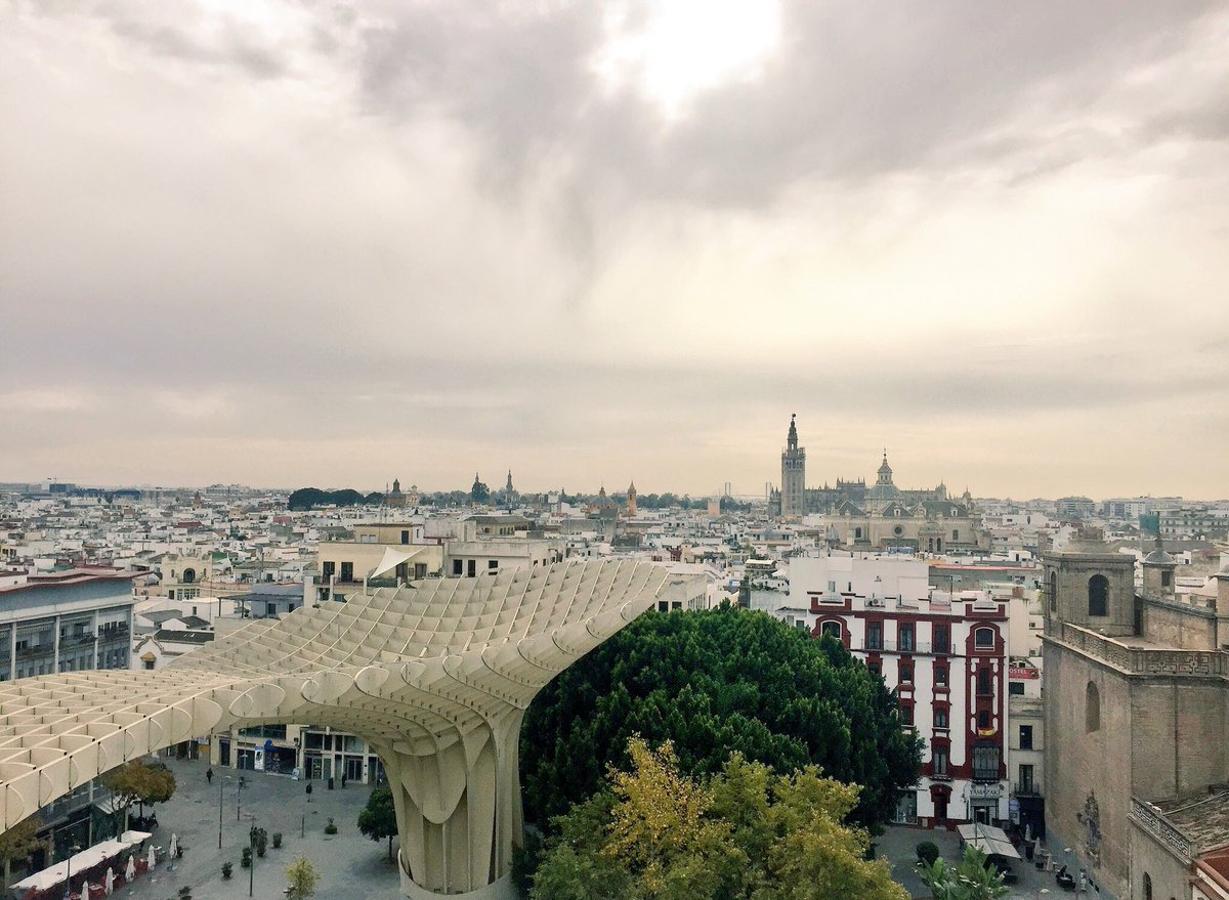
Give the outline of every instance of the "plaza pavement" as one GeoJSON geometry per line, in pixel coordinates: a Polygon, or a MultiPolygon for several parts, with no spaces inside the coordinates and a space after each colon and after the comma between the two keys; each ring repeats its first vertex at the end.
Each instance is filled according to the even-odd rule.
{"type": "MultiPolygon", "coordinates": [[[[891,826],[876,841],[877,855],[888,860],[892,865],[892,877],[910,892],[912,898],[930,900],[931,894],[919,877],[915,865],[917,843],[930,840],[939,848],[941,857],[955,866],[960,860],[959,837],[955,832],[943,830],[931,830],[909,827],[891,826]]],[[[1019,861],[1014,864],[1020,881],[1010,886],[1005,900],[1056,900],[1060,897],[1088,897],[1088,893],[1080,894],[1059,889],[1052,872],[1040,872],[1029,861],[1019,861]]],[[[1063,856],[1062,848],[1050,848],[1058,856],[1063,856]]]]}
{"type": "Polygon", "coordinates": [[[396,864],[387,860],[387,841],[374,842],[358,832],[356,820],[372,788],[358,783],[328,791],[324,782],[315,780],[310,804],[306,803],[305,783],[286,776],[244,771],[246,785],[242,791],[241,820],[236,822],[236,771],[216,767],[212,786],[206,780],[207,761],[165,759],[177,779],[177,790],[170,802],[155,807],[160,826],[154,837],[155,846],[166,848],[174,831],[185,851],[172,870],[164,863],[113,895],[124,900],[169,900],[183,885],[191,886],[193,900],[237,900],[248,896],[249,872],[240,866],[241,847],[246,846],[252,823],[283,836],[282,848],[273,849],[271,839],[265,858],[255,860],[253,897],[268,900],[284,896],[286,866],[301,854],[310,859],[322,877],[316,897],[331,900],[402,900],[396,864]],[[219,776],[223,778],[222,851],[218,847],[219,776]],[[222,880],[221,865],[225,859],[234,863],[231,880],[222,880]],[[331,815],[340,832],[331,838],[323,833],[331,815]]]}

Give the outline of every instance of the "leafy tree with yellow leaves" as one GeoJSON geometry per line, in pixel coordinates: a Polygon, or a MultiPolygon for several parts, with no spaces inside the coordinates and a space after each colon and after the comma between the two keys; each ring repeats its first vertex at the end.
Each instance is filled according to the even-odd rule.
{"type": "Polygon", "coordinates": [[[533,877],[531,900],[823,900],[834,897],[857,897],[861,900],[907,900],[907,892],[892,881],[886,863],[865,860],[870,838],[864,830],[844,824],[858,801],[859,788],[825,778],[811,765],[786,776],[732,753],[721,771],[707,780],[682,775],[673,745],[668,741],[654,751],[639,737],[629,741],[630,771],[610,770],[610,787],[553,822],[557,833],[548,840],[542,861],[533,877]]]}

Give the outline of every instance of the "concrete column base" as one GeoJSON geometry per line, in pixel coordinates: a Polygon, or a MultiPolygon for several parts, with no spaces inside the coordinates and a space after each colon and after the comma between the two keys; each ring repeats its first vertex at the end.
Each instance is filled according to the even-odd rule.
{"type": "Polygon", "coordinates": [[[518,896],[509,874],[486,886],[469,892],[444,894],[429,890],[417,884],[403,871],[401,875],[402,892],[411,900],[439,900],[444,897],[453,900],[518,900],[518,896]]]}

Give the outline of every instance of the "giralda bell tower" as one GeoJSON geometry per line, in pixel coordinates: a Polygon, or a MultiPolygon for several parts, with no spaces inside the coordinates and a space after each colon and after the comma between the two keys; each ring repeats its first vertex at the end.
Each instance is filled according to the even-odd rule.
{"type": "Polygon", "coordinates": [[[792,414],[787,437],[787,446],[781,456],[781,516],[801,516],[804,512],[805,462],[805,449],[798,446],[798,435],[796,425],[796,414],[792,414]]]}

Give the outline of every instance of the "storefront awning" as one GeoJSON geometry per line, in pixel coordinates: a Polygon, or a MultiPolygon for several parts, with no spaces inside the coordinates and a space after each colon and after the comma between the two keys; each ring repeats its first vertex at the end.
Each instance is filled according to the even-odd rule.
{"type": "Polygon", "coordinates": [[[963,843],[973,846],[989,856],[997,856],[1013,859],[1021,859],[1020,855],[1004,831],[1000,828],[994,826],[978,823],[959,825],[957,829],[963,843]]]}

